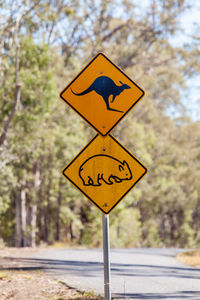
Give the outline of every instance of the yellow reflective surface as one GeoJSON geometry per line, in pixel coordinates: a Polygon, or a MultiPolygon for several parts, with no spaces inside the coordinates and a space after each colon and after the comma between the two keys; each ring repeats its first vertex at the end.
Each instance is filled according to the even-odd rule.
{"type": "Polygon", "coordinates": [[[144,91],[139,86],[114,64],[103,54],[99,52],[91,61],[60,94],[61,98],[69,105],[97,131],[103,135],[107,135],[113,128],[144,95],[144,91]]]}
{"type": "Polygon", "coordinates": [[[68,179],[86,196],[104,213],[108,214],[145,174],[148,170],[111,135],[104,137],[100,135],[96,135],[88,144],[72,161],[63,171],[63,175],[68,179]]]}

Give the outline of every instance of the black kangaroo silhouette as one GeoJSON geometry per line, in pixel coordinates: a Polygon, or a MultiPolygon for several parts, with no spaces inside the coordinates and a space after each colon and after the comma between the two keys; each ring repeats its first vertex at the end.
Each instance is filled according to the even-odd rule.
{"type": "Polygon", "coordinates": [[[120,81],[119,81],[122,85],[120,86],[116,85],[114,81],[110,78],[106,76],[99,76],[101,77],[97,77],[91,85],[84,91],[80,93],[75,93],[71,88],[72,93],[77,96],[81,96],[87,94],[92,91],[94,91],[101,96],[102,96],[106,104],[108,110],[119,112],[124,112],[111,108],[109,104],[109,99],[110,95],[113,95],[113,99],[111,100],[111,104],[115,99],[115,97],[119,95],[126,89],[130,89],[130,86],[126,85],[128,84],[124,84],[120,81]]]}

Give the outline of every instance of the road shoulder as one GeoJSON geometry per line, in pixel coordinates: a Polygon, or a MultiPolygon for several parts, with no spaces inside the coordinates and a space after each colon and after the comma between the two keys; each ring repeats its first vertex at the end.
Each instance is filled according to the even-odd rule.
{"type": "Polygon", "coordinates": [[[25,300],[29,299],[40,300],[65,300],[69,299],[80,300],[84,300],[88,299],[93,300],[103,299],[95,296],[91,293],[86,292],[82,293],[68,286],[60,281],[54,279],[48,274],[42,270],[42,266],[33,264],[28,258],[39,252],[47,251],[45,249],[29,248],[7,248],[3,249],[0,249],[0,299],[3,300],[25,300]]]}

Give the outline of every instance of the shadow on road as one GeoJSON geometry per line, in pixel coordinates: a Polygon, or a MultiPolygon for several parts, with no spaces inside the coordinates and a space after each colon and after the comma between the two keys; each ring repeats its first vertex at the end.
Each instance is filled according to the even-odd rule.
{"type": "MultiPolygon", "coordinates": [[[[11,258],[22,265],[22,267],[17,267],[0,268],[6,270],[17,270],[20,268],[20,270],[46,270],[49,272],[56,272],[56,274],[60,274],[67,271],[71,274],[76,275],[85,272],[87,277],[94,277],[97,272],[103,270],[103,263],[86,261],[85,262],[81,261],[44,259],[30,258],[11,258]]],[[[126,277],[161,277],[197,279],[200,279],[200,270],[198,269],[187,267],[179,267],[163,266],[136,264],[129,264],[111,263],[111,271],[113,275],[126,277]]],[[[9,260],[9,256],[8,258],[3,258],[9,260]]]]}
{"type": "MultiPolygon", "coordinates": [[[[16,263],[13,265],[4,265],[0,270],[21,270],[28,271],[43,270],[57,278],[66,276],[66,282],[67,280],[67,276],[83,276],[84,279],[97,278],[103,276],[103,263],[88,261],[81,261],[49,259],[29,258],[11,258],[16,263]]],[[[193,279],[200,279],[200,270],[188,267],[181,266],[179,267],[138,264],[127,264],[113,263],[111,266],[111,272],[113,279],[121,276],[125,280],[136,277],[140,277],[144,282],[145,278],[159,277],[181,278],[190,280],[193,279]]],[[[200,291],[187,291],[183,290],[168,294],[160,293],[144,293],[136,294],[138,293],[115,294],[113,299],[184,299],[191,299],[200,300],[200,291]]],[[[5,258],[9,261],[10,257],[5,258]]]]}
{"type": "Polygon", "coordinates": [[[159,293],[152,293],[126,294],[127,295],[121,294],[116,294],[114,295],[114,299],[138,299],[136,300],[142,299],[140,300],[146,299],[150,299],[154,300],[159,299],[188,299],[199,300],[200,298],[200,296],[199,291],[179,291],[181,292],[171,293],[165,293],[167,294],[159,293]]]}

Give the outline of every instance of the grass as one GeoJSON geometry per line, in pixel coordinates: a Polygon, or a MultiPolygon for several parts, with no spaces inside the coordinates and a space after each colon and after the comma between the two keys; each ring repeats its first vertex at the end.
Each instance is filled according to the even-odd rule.
{"type": "Polygon", "coordinates": [[[75,300],[103,300],[104,298],[100,296],[95,296],[95,295],[94,291],[87,292],[85,291],[83,292],[79,291],[80,295],[81,296],[76,296],[72,299],[75,300]]]}
{"type": "Polygon", "coordinates": [[[10,278],[8,274],[4,272],[0,272],[0,280],[5,280],[10,278]]]}
{"type": "Polygon", "coordinates": [[[61,282],[53,279],[44,273],[40,272],[40,273],[33,271],[29,272],[23,271],[19,271],[7,270],[5,271],[0,271],[0,300],[2,295],[7,299],[14,300],[18,299],[23,300],[27,300],[30,294],[35,296],[34,300],[35,299],[40,300],[97,300],[103,300],[102,296],[97,296],[92,292],[83,292],[77,291],[65,285],[61,282]]]}
{"type": "Polygon", "coordinates": [[[192,251],[188,251],[183,253],[179,253],[177,257],[177,259],[181,262],[190,266],[197,267],[195,268],[200,268],[200,248],[197,249],[192,251]]]}

